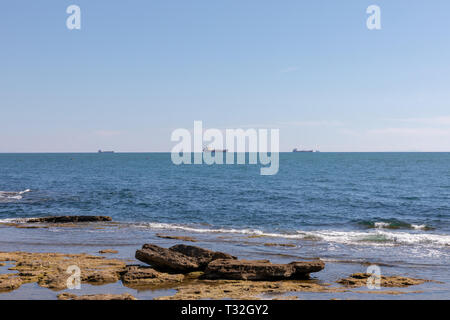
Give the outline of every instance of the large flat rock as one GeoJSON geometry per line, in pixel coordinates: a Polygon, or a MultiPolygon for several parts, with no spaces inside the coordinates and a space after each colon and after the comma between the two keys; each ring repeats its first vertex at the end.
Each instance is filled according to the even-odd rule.
{"type": "Polygon", "coordinates": [[[186,273],[205,269],[210,262],[219,259],[237,259],[229,254],[209,250],[194,246],[182,245],[184,244],[176,245],[168,249],[151,244],[145,244],[141,250],[137,250],[135,258],[155,268],[168,271],[186,273]]]}
{"type": "Polygon", "coordinates": [[[267,260],[239,260],[235,257],[226,253],[213,251],[194,246],[190,246],[181,244],[173,246],[167,249],[151,244],[145,244],[141,249],[136,251],[136,258],[158,270],[180,273],[187,273],[195,271],[204,271],[203,279],[245,280],[263,280],[306,279],[310,273],[321,271],[325,265],[321,260],[317,260],[294,262],[287,264],[274,264],[267,260]]]}
{"type": "Polygon", "coordinates": [[[165,248],[160,247],[156,245],[149,244],[145,244],[141,250],[137,250],[135,256],[138,260],[150,265],[155,268],[162,270],[166,270],[178,272],[188,272],[200,269],[200,267],[195,259],[178,252],[165,248]]]}

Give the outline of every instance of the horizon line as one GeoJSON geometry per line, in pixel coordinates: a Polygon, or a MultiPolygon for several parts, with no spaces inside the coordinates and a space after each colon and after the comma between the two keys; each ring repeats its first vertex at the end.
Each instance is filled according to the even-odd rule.
{"type": "MultiPolygon", "coordinates": [[[[138,154],[149,153],[173,153],[170,151],[114,151],[110,153],[105,152],[101,153],[97,151],[32,151],[10,152],[4,152],[0,151],[0,154],[105,154],[125,154],[134,153],[138,154]]],[[[450,151],[420,151],[414,150],[416,151],[324,151],[304,152],[282,151],[277,152],[280,153],[301,153],[299,154],[308,153],[369,153],[450,153],[450,151]]],[[[230,153],[241,153],[239,152],[227,152],[230,153]]],[[[194,152],[188,152],[191,153],[196,153],[194,152]]],[[[203,153],[202,151],[198,153],[203,153]]],[[[244,153],[249,153],[248,151],[244,153]]]]}

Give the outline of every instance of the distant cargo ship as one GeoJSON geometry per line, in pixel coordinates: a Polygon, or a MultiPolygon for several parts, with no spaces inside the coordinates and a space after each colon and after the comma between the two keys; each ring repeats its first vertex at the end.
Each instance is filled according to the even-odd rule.
{"type": "Polygon", "coordinates": [[[314,150],[303,150],[296,148],[294,148],[292,152],[314,152],[314,150]]]}
{"type": "Polygon", "coordinates": [[[114,153],[114,151],[106,151],[98,150],[98,153],[114,153]]]}

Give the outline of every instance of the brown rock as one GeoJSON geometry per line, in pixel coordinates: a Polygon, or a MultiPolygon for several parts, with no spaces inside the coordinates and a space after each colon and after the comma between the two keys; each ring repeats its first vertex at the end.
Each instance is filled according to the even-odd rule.
{"type": "Polygon", "coordinates": [[[216,260],[208,264],[203,277],[206,279],[219,279],[242,280],[270,280],[293,279],[303,279],[308,277],[310,272],[318,272],[324,268],[324,264],[322,261],[318,260],[306,262],[293,262],[289,264],[273,264],[266,260],[253,261],[245,260],[221,260],[216,260]]]}
{"type": "Polygon", "coordinates": [[[136,255],[137,259],[152,266],[157,269],[185,273],[206,269],[207,264],[217,259],[237,259],[235,257],[225,253],[213,251],[194,246],[190,246],[181,244],[173,246],[168,249],[151,244],[145,244],[141,250],[137,250],[136,255]]]}
{"type": "Polygon", "coordinates": [[[183,236],[175,236],[159,234],[156,234],[157,237],[165,239],[169,239],[185,241],[193,242],[197,242],[197,240],[191,237],[183,236]]]}
{"type": "Polygon", "coordinates": [[[67,281],[70,275],[65,273],[53,273],[46,275],[37,281],[39,285],[39,286],[51,289],[57,291],[67,289],[67,281]]]}
{"type": "Polygon", "coordinates": [[[86,295],[76,296],[78,295],[67,293],[62,293],[57,296],[59,300],[137,300],[135,297],[127,293],[122,294],[118,295],[108,294],[86,295]]]}
{"type": "Polygon", "coordinates": [[[21,279],[17,277],[13,274],[1,274],[0,277],[0,292],[5,291],[11,291],[16,289],[20,287],[23,283],[21,279]]]}
{"type": "Polygon", "coordinates": [[[146,286],[169,286],[183,281],[184,277],[182,274],[171,274],[159,272],[154,269],[149,267],[137,266],[127,266],[127,270],[122,276],[122,281],[125,286],[133,287],[146,286]]]}
{"type": "Polygon", "coordinates": [[[181,244],[170,247],[169,250],[178,252],[195,259],[200,266],[200,268],[204,268],[211,262],[218,259],[237,259],[237,258],[229,254],[209,250],[194,246],[190,246],[181,244]]]}
{"type": "MultiPolygon", "coordinates": [[[[429,280],[409,278],[400,276],[380,276],[380,287],[404,287],[421,284],[429,280]]],[[[361,287],[367,285],[367,279],[374,275],[367,273],[353,273],[350,277],[341,279],[336,282],[346,286],[353,287],[361,287]]]]}
{"type": "Polygon", "coordinates": [[[222,280],[203,280],[190,283],[177,288],[177,292],[174,296],[159,297],[155,300],[186,300],[209,299],[251,299],[270,298],[274,299],[279,298],[284,298],[283,295],[288,292],[326,292],[330,293],[339,292],[344,292],[349,291],[343,288],[338,288],[330,287],[326,284],[320,284],[311,280],[298,281],[300,280],[288,280],[273,282],[262,281],[222,280]]]}
{"type": "Polygon", "coordinates": [[[199,269],[199,265],[196,260],[181,253],[154,245],[150,244],[145,244],[141,250],[137,250],[135,257],[139,260],[161,270],[168,270],[180,272],[187,272],[194,271],[199,269]]]}
{"type": "Polygon", "coordinates": [[[303,277],[301,276],[307,274],[311,273],[318,272],[324,269],[325,265],[323,261],[319,260],[313,260],[311,261],[292,262],[288,264],[294,267],[294,277],[298,276],[303,277]]]}
{"type": "Polygon", "coordinates": [[[95,270],[97,271],[87,272],[82,272],[82,276],[81,280],[84,282],[87,282],[91,284],[97,285],[109,283],[113,283],[117,282],[120,278],[120,274],[119,274],[118,270],[95,270]]]}
{"type": "Polygon", "coordinates": [[[102,254],[116,254],[119,252],[116,250],[110,249],[106,249],[104,250],[100,250],[99,253],[102,254]]]}
{"type": "Polygon", "coordinates": [[[24,283],[30,283],[37,282],[40,286],[56,290],[62,290],[67,288],[67,281],[71,274],[67,272],[70,266],[75,266],[79,268],[81,273],[81,281],[85,283],[100,284],[114,282],[118,281],[126,266],[124,262],[120,260],[108,259],[104,257],[80,254],[42,253],[12,252],[0,252],[0,261],[13,261],[15,265],[9,269],[17,271],[16,276],[24,283]]]}
{"type": "Polygon", "coordinates": [[[112,221],[112,218],[107,216],[52,216],[48,217],[44,217],[28,219],[26,223],[63,223],[84,222],[95,222],[112,221]]]}

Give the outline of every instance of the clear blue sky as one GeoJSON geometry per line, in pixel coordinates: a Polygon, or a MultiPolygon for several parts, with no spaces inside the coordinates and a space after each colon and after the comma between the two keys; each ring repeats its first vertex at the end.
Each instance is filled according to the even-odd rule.
{"type": "Polygon", "coordinates": [[[364,0],[279,1],[251,0],[153,0],[131,1],[81,0],[29,1],[15,0],[1,3],[0,15],[0,152],[61,152],[95,151],[100,148],[121,151],[170,151],[174,143],[169,140],[174,128],[192,128],[194,120],[203,120],[205,127],[230,128],[267,127],[280,129],[281,150],[289,150],[298,146],[330,151],[450,151],[450,1],[364,0]],[[366,27],[366,9],[371,3],[381,6],[382,31],[369,31],[366,27]],[[66,8],[72,4],[81,6],[81,30],[67,30],[66,25],[66,8]]]}

